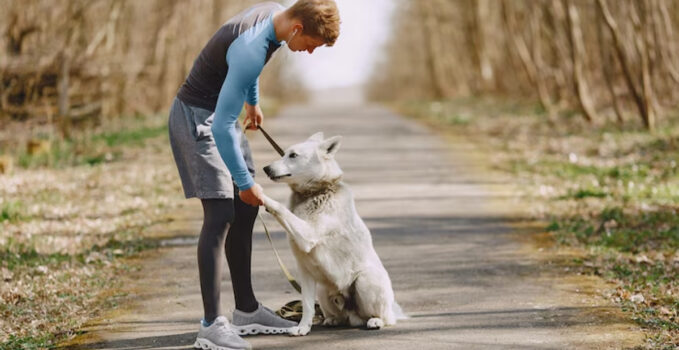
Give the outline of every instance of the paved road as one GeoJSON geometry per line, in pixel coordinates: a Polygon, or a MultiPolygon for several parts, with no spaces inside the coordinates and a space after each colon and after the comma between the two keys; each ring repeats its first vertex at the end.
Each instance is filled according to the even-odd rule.
{"type": "MultiPolygon", "coordinates": [[[[332,106],[302,106],[289,108],[266,124],[268,130],[284,147],[303,140],[316,131],[324,131],[326,136],[343,135],[344,139],[337,157],[356,196],[358,209],[373,234],[374,244],[392,278],[396,298],[411,318],[393,327],[377,331],[315,327],[307,337],[263,336],[247,338],[256,349],[583,349],[620,348],[641,338],[633,325],[623,322],[617,311],[595,295],[605,286],[595,279],[558,277],[546,270],[511,228],[509,216],[516,213],[518,204],[505,184],[484,174],[472,147],[456,140],[445,140],[430,129],[376,106],[343,104],[332,106]]],[[[98,349],[189,349],[195,338],[201,311],[195,252],[201,212],[195,200],[171,227],[158,228],[158,234],[185,236],[171,241],[167,247],[143,254],[139,261],[144,266],[129,278],[126,287],[133,299],[89,325],[75,348],[98,349]]],[[[258,223],[254,246],[253,279],[258,299],[274,309],[297,297],[280,272],[258,223]]],[[[259,169],[277,157],[262,136],[255,136],[252,142],[259,169]]],[[[266,213],[269,226],[274,229],[275,242],[288,266],[295,267],[283,232],[266,213]]],[[[284,201],[288,193],[286,186],[276,185],[259,174],[259,181],[271,197],[284,201]]],[[[225,275],[223,305],[225,310],[233,310],[229,278],[225,275]]]]}

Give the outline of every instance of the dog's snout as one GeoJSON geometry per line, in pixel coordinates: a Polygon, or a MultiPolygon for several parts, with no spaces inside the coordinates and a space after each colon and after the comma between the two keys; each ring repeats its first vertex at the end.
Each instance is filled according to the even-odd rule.
{"type": "Polygon", "coordinates": [[[272,175],[271,167],[270,165],[263,168],[263,169],[267,176],[271,177],[272,175]]]}

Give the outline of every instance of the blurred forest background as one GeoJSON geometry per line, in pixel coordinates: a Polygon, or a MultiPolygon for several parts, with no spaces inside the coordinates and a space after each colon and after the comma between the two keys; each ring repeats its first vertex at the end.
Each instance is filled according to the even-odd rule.
{"type": "Polygon", "coordinates": [[[371,98],[386,102],[398,110],[486,149],[495,169],[507,174],[520,186],[531,220],[541,220],[546,240],[556,243],[554,250],[578,251],[575,257],[559,261],[554,255],[549,261],[572,273],[602,276],[612,287],[600,294],[616,304],[649,333],[643,348],[675,350],[679,343],[679,171],[679,0],[414,0],[401,2],[393,18],[393,37],[366,90],[371,98]]]}
{"type": "Polygon", "coordinates": [[[395,40],[387,55],[388,59],[375,74],[370,95],[378,99],[391,99],[419,97],[445,98],[485,94],[537,99],[552,121],[561,110],[577,110],[589,122],[613,117],[621,123],[631,119],[640,120],[647,129],[654,129],[659,120],[673,112],[679,101],[679,2],[671,0],[574,0],[554,1],[550,0],[518,1],[475,0],[463,1],[429,0],[407,2],[396,19],[395,40]]]}
{"type": "MultiPolygon", "coordinates": [[[[203,0],[199,1],[165,0],[132,1],[124,0],[70,0],[66,1],[34,0],[19,1],[6,0],[0,15],[0,119],[0,149],[12,148],[29,142],[28,148],[40,147],[30,144],[30,140],[49,134],[55,137],[68,137],[71,129],[80,129],[116,119],[121,116],[150,115],[166,111],[178,88],[188,73],[198,52],[220,25],[232,15],[257,1],[243,0],[203,0]],[[21,142],[16,142],[16,136],[29,137],[21,142]],[[14,132],[17,128],[24,131],[18,134],[14,132]]],[[[267,67],[261,81],[262,95],[272,99],[281,98],[292,99],[284,93],[298,89],[281,88],[283,79],[287,79],[288,87],[292,80],[274,59],[267,67]]],[[[279,55],[287,54],[282,49],[279,55]]]]}
{"type": "MultiPolygon", "coordinates": [[[[612,287],[600,294],[619,306],[649,334],[644,348],[675,349],[679,344],[679,45],[679,0],[398,0],[391,22],[391,35],[381,57],[364,89],[368,98],[473,143],[490,154],[494,170],[504,173],[521,188],[521,199],[529,208],[525,220],[538,220],[556,251],[565,247],[578,252],[575,257],[558,259],[554,250],[545,266],[557,266],[560,272],[602,276],[612,287]]],[[[80,326],[102,309],[114,307],[127,296],[117,293],[118,277],[133,269],[121,259],[158,246],[163,234],[153,230],[155,224],[172,222],[171,213],[185,204],[167,142],[167,108],[201,48],[222,23],[255,0],[1,0],[0,25],[0,349],[49,348],[75,335],[80,326]]],[[[305,89],[285,62],[286,49],[278,51],[261,76],[262,104],[268,117],[284,102],[305,100],[305,89]]]]}
{"type": "MultiPolygon", "coordinates": [[[[98,310],[115,306],[125,296],[116,292],[117,278],[132,269],[121,258],[158,246],[162,237],[154,236],[153,225],[175,220],[169,213],[185,204],[171,156],[167,136],[167,113],[172,100],[203,46],[220,26],[233,15],[258,1],[251,0],[3,0],[0,15],[0,349],[51,348],[59,342],[72,337],[83,322],[95,316],[98,310]]],[[[282,68],[288,50],[279,50],[265,69],[259,81],[265,115],[273,115],[281,102],[304,99],[304,90],[291,72],[282,68]]]]}

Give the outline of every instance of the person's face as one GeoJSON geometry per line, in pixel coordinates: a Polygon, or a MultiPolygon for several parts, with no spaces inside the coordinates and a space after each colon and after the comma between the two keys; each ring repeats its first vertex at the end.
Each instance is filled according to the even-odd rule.
{"type": "Polygon", "coordinates": [[[302,30],[297,30],[299,31],[295,34],[287,45],[290,50],[297,52],[306,51],[311,55],[316,48],[324,45],[323,40],[307,35],[301,34],[302,30]]]}

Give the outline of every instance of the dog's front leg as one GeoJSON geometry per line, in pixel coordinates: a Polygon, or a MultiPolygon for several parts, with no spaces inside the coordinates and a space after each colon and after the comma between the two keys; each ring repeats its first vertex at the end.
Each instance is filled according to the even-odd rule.
{"type": "Polygon", "coordinates": [[[315,305],[316,283],[312,277],[301,269],[300,270],[300,279],[299,279],[302,291],[302,295],[303,315],[300,321],[297,329],[294,330],[289,334],[297,336],[302,336],[308,334],[311,328],[315,314],[315,305]]]}
{"type": "Polygon", "coordinates": [[[315,232],[311,226],[305,221],[301,219],[294,214],[283,205],[265,195],[262,196],[265,207],[277,220],[292,237],[302,251],[309,253],[318,242],[315,232]]]}

